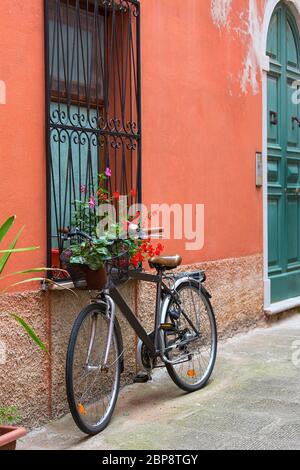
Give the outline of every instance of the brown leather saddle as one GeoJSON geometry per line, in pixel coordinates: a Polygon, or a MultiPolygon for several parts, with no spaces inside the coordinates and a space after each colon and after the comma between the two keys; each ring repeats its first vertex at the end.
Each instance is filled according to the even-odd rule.
{"type": "Polygon", "coordinates": [[[181,265],[182,263],[182,257],[178,255],[174,256],[159,256],[149,259],[149,263],[150,267],[159,270],[171,270],[175,269],[181,265]]]}

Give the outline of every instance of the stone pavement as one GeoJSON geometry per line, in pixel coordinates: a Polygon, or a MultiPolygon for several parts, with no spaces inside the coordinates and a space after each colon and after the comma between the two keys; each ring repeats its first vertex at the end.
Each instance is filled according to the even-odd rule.
{"type": "Polygon", "coordinates": [[[233,338],[220,345],[217,365],[210,384],[202,391],[188,395],[184,393],[173,384],[164,371],[156,371],[153,382],[146,384],[129,386],[121,391],[117,408],[110,426],[101,435],[91,438],[87,438],[79,432],[69,416],[31,433],[19,443],[19,449],[42,449],[145,450],[161,450],[238,449],[300,449],[300,314],[267,329],[259,329],[233,338]]]}

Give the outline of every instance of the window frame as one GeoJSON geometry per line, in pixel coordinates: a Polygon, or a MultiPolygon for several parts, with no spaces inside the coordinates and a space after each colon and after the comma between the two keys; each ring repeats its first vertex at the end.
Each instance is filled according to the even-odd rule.
{"type": "MultiPolygon", "coordinates": [[[[50,89],[50,85],[49,34],[49,25],[50,21],[49,10],[49,3],[52,1],[59,1],[75,7],[79,1],[80,8],[88,6],[89,10],[94,13],[94,1],[88,0],[44,0],[44,30],[45,52],[45,86],[46,90],[45,97],[45,120],[46,130],[45,134],[46,140],[46,213],[47,221],[46,226],[47,248],[47,263],[48,267],[52,267],[52,211],[51,207],[52,203],[51,157],[51,128],[50,109],[51,103],[57,102],[62,104],[84,106],[91,109],[98,109],[99,116],[103,116],[106,111],[105,106],[105,102],[103,98],[88,102],[84,96],[68,95],[68,93],[60,94],[50,89]]],[[[135,135],[129,135],[128,138],[136,140],[137,148],[137,163],[136,176],[137,202],[141,204],[142,198],[142,157],[141,100],[141,61],[140,2],[137,0],[130,0],[127,2],[136,9],[137,14],[133,14],[136,19],[135,42],[136,77],[135,77],[137,93],[136,100],[136,121],[137,129],[135,135]]],[[[117,4],[118,1],[122,4],[122,0],[95,0],[96,1],[113,4],[117,4]]],[[[99,14],[105,15],[106,7],[99,6],[99,14]]],[[[98,135],[102,135],[101,129],[98,135]]],[[[102,137],[106,137],[105,132],[102,137]]],[[[120,138],[124,137],[120,133],[120,138]]],[[[115,135],[114,138],[119,137],[115,135]]],[[[105,71],[105,77],[107,72],[105,71]]]]}

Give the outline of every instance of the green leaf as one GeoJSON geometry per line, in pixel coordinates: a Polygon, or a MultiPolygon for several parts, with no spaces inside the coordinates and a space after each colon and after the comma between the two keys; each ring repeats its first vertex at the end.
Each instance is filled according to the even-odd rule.
{"type": "Polygon", "coordinates": [[[30,337],[43,352],[49,353],[45,345],[44,344],[37,335],[31,326],[29,326],[27,322],[22,318],[15,314],[10,314],[10,315],[16,322],[20,324],[30,337]]]}
{"type": "Polygon", "coordinates": [[[69,274],[68,273],[66,270],[57,268],[31,268],[33,269],[29,269],[8,274],[4,276],[0,277],[0,281],[9,277],[13,277],[14,276],[30,274],[34,273],[45,272],[57,272],[57,271],[61,272],[65,274],[69,274]]]}
{"type": "Polygon", "coordinates": [[[1,254],[5,253],[9,254],[14,253],[18,253],[31,251],[35,251],[41,248],[39,247],[26,247],[28,248],[11,249],[4,250],[0,250],[0,251],[1,254]]]}
{"type": "Polygon", "coordinates": [[[84,257],[80,256],[72,256],[70,260],[71,264],[85,264],[85,260],[84,257]]]}
{"type": "Polygon", "coordinates": [[[103,255],[104,257],[108,256],[108,250],[105,248],[95,248],[96,252],[100,255],[103,255]]]}
{"type": "Polygon", "coordinates": [[[93,271],[97,271],[102,268],[103,268],[103,262],[99,261],[91,261],[88,263],[88,267],[93,271]]]}
{"type": "Polygon", "coordinates": [[[47,279],[40,277],[36,278],[32,278],[17,282],[9,286],[2,290],[3,293],[7,293],[8,289],[14,287],[28,283],[35,282],[45,282],[50,284],[55,285],[64,290],[70,291],[71,293],[77,297],[77,294],[71,289],[67,287],[62,284],[56,282],[50,279],[47,279]]]}
{"type": "Polygon", "coordinates": [[[17,408],[13,407],[0,407],[0,426],[10,425],[14,425],[18,424],[21,420],[21,417],[17,408]]]}
{"type": "Polygon", "coordinates": [[[0,228],[0,242],[4,239],[5,235],[6,235],[13,224],[16,218],[17,217],[13,216],[9,218],[8,218],[0,228]]]}
{"type": "MultiPolygon", "coordinates": [[[[11,253],[12,252],[6,252],[0,259],[0,274],[2,273],[10,257],[11,253]]],[[[24,229],[24,226],[23,226],[13,241],[9,246],[9,250],[13,250],[14,249],[16,245],[18,240],[20,237],[24,229]]]]}
{"type": "Polygon", "coordinates": [[[35,277],[37,278],[32,278],[20,281],[12,284],[8,286],[4,289],[1,291],[4,293],[6,293],[10,288],[27,283],[34,282],[41,282],[45,281],[45,279],[41,277],[35,277]]]}

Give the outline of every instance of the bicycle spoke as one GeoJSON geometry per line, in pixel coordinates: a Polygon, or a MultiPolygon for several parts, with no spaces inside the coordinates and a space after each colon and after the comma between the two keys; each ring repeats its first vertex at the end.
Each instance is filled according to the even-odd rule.
{"type": "Polygon", "coordinates": [[[99,428],[113,408],[116,400],[118,389],[120,370],[120,355],[114,333],[112,340],[108,358],[109,367],[104,371],[101,366],[101,362],[105,349],[109,326],[109,319],[95,307],[95,312],[92,307],[87,309],[88,313],[80,324],[76,334],[76,340],[72,352],[72,389],[68,391],[68,400],[71,392],[71,401],[73,408],[73,416],[77,416],[76,421],[84,429],[88,429],[99,428]]]}
{"type": "Polygon", "coordinates": [[[174,376],[179,378],[184,384],[191,385],[196,385],[204,380],[206,375],[210,373],[212,359],[214,356],[214,339],[211,318],[208,311],[208,307],[205,303],[200,289],[190,284],[178,291],[179,301],[174,301],[174,307],[170,306],[170,310],[174,309],[177,303],[180,307],[180,316],[179,320],[175,322],[178,333],[174,341],[185,346],[174,348],[169,355],[169,359],[174,363],[182,357],[182,363],[170,365],[172,369],[174,376]],[[183,356],[190,357],[190,359],[183,361],[183,356]],[[199,337],[195,337],[196,330],[199,337]]]}

